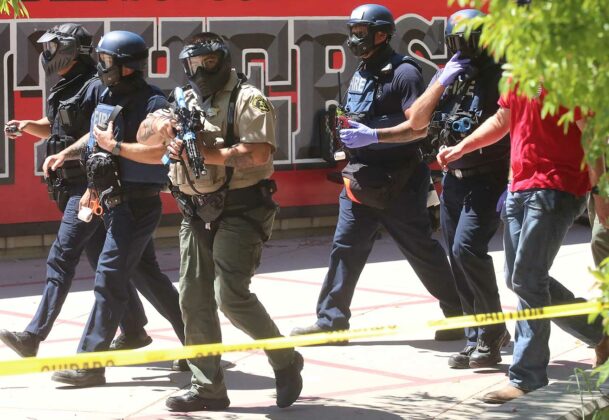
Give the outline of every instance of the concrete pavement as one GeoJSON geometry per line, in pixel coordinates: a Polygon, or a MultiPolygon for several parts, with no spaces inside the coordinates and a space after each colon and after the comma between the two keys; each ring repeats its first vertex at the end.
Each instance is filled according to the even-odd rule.
{"type": "MultiPolygon", "coordinates": [[[[431,330],[417,330],[408,335],[350,342],[349,346],[325,346],[300,348],[305,359],[303,394],[295,405],[287,409],[274,407],[274,375],[263,352],[231,353],[223,356],[231,406],[226,412],[181,414],[168,412],[163,403],[167,397],[178,393],[189,384],[190,374],[171,372],[168,361],[141,366],[109,368],[106,373],[108,384],[97,388],[75,389],[52,382],[49,374],[0,376],[0,419],[269,419],[320,420],[345,418],[362,419],[467,419],[477,417],[490,407],[479,401],[479,396],[506,384],[505,373],[511,359],[512,344],[504,349],[503,361],[496,369],[454,370],[447,367],[447,357],[464,347],[462,342],[435,342],[431,330]]],[[[252,283],[252,288],[286,335],[295,326],[313,323],[315,303],[325,273],[331,241],[331,236],[312,236],[293,239],[270,240],[264,251],[262,263],[252,283]]],[[[389,237],[385,233],[377,242],[359,283],[352,306],[352,328],[401,323],[408,324],[409,320],[434,319],[443,317],[437,303],[426,291],[389,237]]],[[[0,328],[21,331],[27,324],[39,302],[45,270],[45,259],[14,259],[0,260],[0,328]]],[[[73,354],[93,303],[93,272],[83,261],[79,266],[73,289],[50,336],[40,347],[39,356],[73,354]]],[[[579,296],[590,297],[595,295],[592,276],[586,270],[593,264],[589,248],[590,228],[577,225],[569,233],[551,273],[579,296]]],[[[589,369],[594,351],[557,328],[553,328],[550,345],[552,352],[549,373],[551,380],[565,380],[577,368],[589,369]]],[[[154,340],[149,349],[179,346],[169,324],[145,301],[149,322],[147,330],[154,340]]],[[[500,237],[496,235],[491,244],[504,310],[514,310],[517,300],[503,284],[503,256],[500,237]]],[[[178,272],[178,251],[174,246],[157,250],[161,267],[176,282],[178,272]]],[[[224,342],[249,341],[247,337],[222,317],[224,342]]],[[[0,360],[17,357],[10,349],[0,345],[0,360]]],[[[514,324],[507,325],[513,337],[514,324]]]]}

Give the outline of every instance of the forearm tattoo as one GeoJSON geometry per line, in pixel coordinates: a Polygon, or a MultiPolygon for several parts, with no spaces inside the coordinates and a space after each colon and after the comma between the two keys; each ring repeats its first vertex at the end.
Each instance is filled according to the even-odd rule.
{"type": "Polygon", "coordinates": [[[224,162],[225,166],[229,166],[233,167],[237,169],[241,169],[250,168],[256,166],[251,152],[242,153],[233,147],[229,152],[230,156],[226,158],[224,162]]]}
{"type": "Polygon", "coordinates": [[[145,143],[154,133],[153,125],[157,118],[147,118],[142,124],[139,129],[137,133],[136,138],[139,143],[145,143]]]}
{"type": "Polygon", "coordinates": [[[83,138],[78,141],[64,150],[64,152],[66,159],[71,159],[80,158],[84,152],[86,148],[88,138],[83,138]]]}

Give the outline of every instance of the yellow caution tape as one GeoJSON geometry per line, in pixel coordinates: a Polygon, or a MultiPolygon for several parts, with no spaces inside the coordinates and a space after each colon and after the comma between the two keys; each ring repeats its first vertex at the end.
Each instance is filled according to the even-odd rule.
{"type": "MultiPolygon", "coordinates": [[[[258,350],[268,350],[342,342],[355,339],[394,335],[418,329],[416,323],[408,326],[399,326],[395,325],[358,329],[258,340],[246,343],[226,344],[211,344],[193,345],[170,349],[148,350],[127,350],[81,353],[74,355],[53,357],[27,358],[14,360],[0,361],[0,376],[46,372],[70,369],[85,369],[132,365],[179,359],[192,359],[232,352],[238,352],[258,350]]],[[[480,326],[511,321],[544,319],[598,313],[605,308],[601,302],[586,302],[513,311],[454,317],[424,322],[418,327],[438,330],[480,326]]]]}

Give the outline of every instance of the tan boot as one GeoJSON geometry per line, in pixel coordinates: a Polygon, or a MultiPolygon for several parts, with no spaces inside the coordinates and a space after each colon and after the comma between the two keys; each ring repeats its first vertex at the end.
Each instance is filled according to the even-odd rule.
{"type": "Polygon", "coordinates": [[[485,394],[482,398],[483,402],[491,404],[502,404],[525,395],[529,391],[526,391],[511,385],[507,385],[502,389],[485,394]]]}
{"type": "Polygon", "coordinates": [[[602,365],[606,362],[609,357],[609,336],[604,335],[600,342],[595,346],[595,351],[596,359],[593,367],[596,368],[602,365]]]}

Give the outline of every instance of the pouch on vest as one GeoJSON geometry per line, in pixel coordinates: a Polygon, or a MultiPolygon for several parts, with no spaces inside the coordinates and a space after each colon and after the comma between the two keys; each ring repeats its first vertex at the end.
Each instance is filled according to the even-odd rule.
{"type": "Polygon", "coordinates": [[[379,209],[385,209],[390,206],[393,201],[406,185],[415,168],[419,164],[419,160],[409,160],[394,169],[388,169],[381,166],[374,166],[365,164],[358,162],[349,162],[342,171],[342,174],[346,192],[350,200],[356,203],[379,209]]]}

